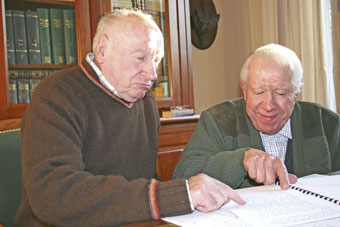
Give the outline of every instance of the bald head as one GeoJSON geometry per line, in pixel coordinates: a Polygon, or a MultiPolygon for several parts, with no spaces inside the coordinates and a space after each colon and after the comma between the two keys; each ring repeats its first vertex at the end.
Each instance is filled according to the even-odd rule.
{"type": "Polygon", "coordinates": [[[135,32],[136,27],[142,27],[145,29],[154,30],[160,34],[162,34],[158,26],[153,20],[151,15],[142,12],[142,11],[138,10],[122,9],[118,9],[120,10],[115,10],[110,13],[105,14],[100,20],[97,26],[97,28],[93,43],[93,52],[97,52],[98,42],[99,36],[108,31],[125,33],[127,36],[132,35],[131,33],[135,32]]]}

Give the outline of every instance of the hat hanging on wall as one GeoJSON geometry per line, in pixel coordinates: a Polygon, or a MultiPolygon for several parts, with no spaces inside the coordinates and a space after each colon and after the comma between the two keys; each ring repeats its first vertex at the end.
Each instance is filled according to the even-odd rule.
{"type": "Polygon", "coordinates": [[[195,47],[199,49],[206,49],[210,47],[214,41],[217,33],[218,23],[221,14],[217,14],[215,6],[212,0],[190,0],[190,10],[191,30],[191,34],[192,42],[195,47]]]}

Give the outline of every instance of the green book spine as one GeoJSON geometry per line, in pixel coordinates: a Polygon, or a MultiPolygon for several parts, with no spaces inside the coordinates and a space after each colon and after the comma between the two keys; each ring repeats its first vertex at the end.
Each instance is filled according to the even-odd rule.
{"type": "Polygon", "coordinates": [[[5,10],[6,25],[6,29],[7,47],[7,54],[8,64],[15,64],[15,53],[14,42],[13,23],[12,14],[12,10],[5,10]]]}
{"type": "Polygon", "coordinates": [[[75,27],[75,22],[74,11],[72,10],[65,10],[67,9],[63,10],[64,32],[65,50],[66,60],[66,64],[76,64],[77,56],[76,38],[75,27]]]}
{"type": "Polygon", "coordinates": [[[40,45],[39,26],[38,19],[38,15],[36,11],[28,11],[30,10],[26,11],[25,10],[26,22],[27,44],[28,46],[28,56],[29,64],[41,64],[40,45]]]}
{"type": "Polygon", "coordinates": [[[19,74],[18,70],[14,69],[10,69],[9,71],[8,69],[8,75],[9,79],[18,79],[19,75],[19,74]]]}
{"type": "Polygon", "coordinates": [[[29,79],[19,79],[17,80],[18,86],[18,103],[29,103],[29,79]]]}
{"type": "Polygon", "coordinates": [[[9,86],[10,102],[12,104],[16,104],[18,102],[17,97],[17,80],[15,79],[9,79],[9,86]]]}
{"type": "Polygon", "coordinates": [[[76,17],[75,10],[73,10],[73,15],[72,13],[74,23],[73,32],[74,41],[74,45],[73,49],[74,47],[75,59],[75,64],[78,63],[78,54],[77,39],[76,21],[76,17]]]}
{"type": "Polygon", "coordinates": [[[30,98],[31,98],[33,93],[35,89],[38,85],[40,81],[40,79],[30,79],[29,82],[30,83],[29,86],[30,84],[29,90],[30,94],[30,98]]]}
{"type": "Polygon", "coordinates": [[[32,71],[30,69],[24,70],[26,69],[22,70],[21,71],[22,74],[18,76],[21,78],[26,79],[30,79],[32,76],[32,71]]]}
{"type": "Polygon", "coordinates": [[[38,70],[31,70],[31,79],[43,79],[44,77],[44,70],[36,69],[38,70]]]}
{"type": "Polygon", "coordinates": [[[41,60],[42,64],[52,64],[52,55],[50,33],[50,24],[49,13],[48,9],[42,8],[38,8],[37,10],[39,21],[39,30],[40,40],[41,60]]]}
{"type": "Polygon", "coordinates": [[[51,29],[52,47],[53,63],[56,64],[65,64],[65,48],[64,37],[63,18],[63,14],[62,9],[55,9],[51,8],[53,9],[49,9],[51,24],[51,29]]]}
{"type": "Polygon", "coordinates": [[[28,64],[27,43],[26,31],[25,26],[25,16],[24,11],[18,10],[14,10],[12,11],[13,25],[14,38],[15,54],[16,64],[28,64]]]}

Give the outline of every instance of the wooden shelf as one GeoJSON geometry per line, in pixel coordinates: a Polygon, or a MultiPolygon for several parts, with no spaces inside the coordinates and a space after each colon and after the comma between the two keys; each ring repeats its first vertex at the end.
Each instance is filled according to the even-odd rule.
{"type": "Polygon", "coordinates": [[[19,118],[15,118],[17,119],[10,119],[4,120],[0,120],[0,132],[2,131],[16,129],[20,128],[21,120],[23,119],[19,118]]]}

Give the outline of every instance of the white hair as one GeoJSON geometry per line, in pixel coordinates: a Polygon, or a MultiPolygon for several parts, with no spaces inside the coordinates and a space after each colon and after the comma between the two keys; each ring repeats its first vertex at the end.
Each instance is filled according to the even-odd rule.
{"type": "Polygon", "coordinates": [[[106,14],[102,17],[101,18],[97,26],[96,32],[94,38],[92,48],[94,52],[96,52],[98,43],[98,38],[101,33],[115,20],[123,18],[132,17],[144,21],[144,23],[152,26],[159,30],[158,26],[157,25],[153,20],[151,15],[143,12],[141,10],[135,9],[116,9],[111,12],[106,14]]]}
{"type": "Polygon", "coordinates": [[[286,68],[288,67],[291,72],[291,83],[294,87],[295,94],[301,93],[303,71],[300,59],[297,56],[294,51],[288,48],[278,44],[268,44],[257,49],[251,54],[248,56],[241,69],[240,76],[240,80],[244,82],[245,86],[247,84],[249,75],[249,65],[252,60],[253,59],[258,57],[264,59],[269,59],[273,61],[278,67],[282,68],[286,68]]]}

